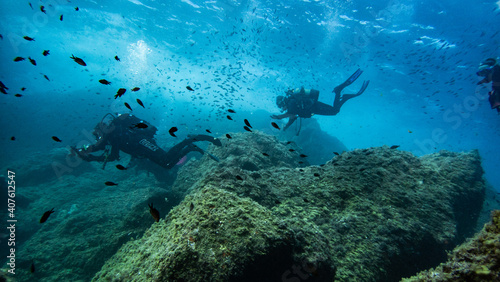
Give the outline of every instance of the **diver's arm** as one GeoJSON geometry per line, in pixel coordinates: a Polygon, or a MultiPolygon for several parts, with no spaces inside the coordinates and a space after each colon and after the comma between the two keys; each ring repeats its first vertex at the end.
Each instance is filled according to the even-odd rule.
{"type": "Polygon", "coordinates": [[[277,115],[271,115],[271,118],[276,119],[290,118],[296,115],[288,113],[283,113],[285,114],[277,115]]]}
{"type": "Polygon", "coordinates": [[[294,115],[290,117],[288,122],[283,129],[284,130],[286,130],[296,121],[297,117],[298,116],[294,115]]]}

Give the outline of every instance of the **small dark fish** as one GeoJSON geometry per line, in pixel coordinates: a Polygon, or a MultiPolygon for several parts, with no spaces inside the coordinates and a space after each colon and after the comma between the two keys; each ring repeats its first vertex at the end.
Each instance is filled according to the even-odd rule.
{"type": "Polygon", "coordinates": [[[6,86],[3,82],[2,82],[0,80],[0,88],[10,89],[7,87],[6,86]]]}
{"type": "Polygon", "coordinates": [[[78,64],[82,66],[87,66],[85,62],[80,58],[76,57],[73,54],[70,58],[72,59],[78,64]]]}
{"type": "Polygon", "coordinates": [[[134,87],[134,88],[130,90],[133,92],[135,92],[140,90],[140,88],[138,87],[134,87]]]}
{"type": "Polygon", "coordinates": [[[190,206],[190,210],[191,212],[194,208],[194,205],[191,201],[190,206]]]}
{"type": "Polygon", "coordinates": [[[275,204],[281,204],[281,202],[279,200],[275,200],[275,204]]]}
{"type": "Polygon", "coordinates": [[[124,104],[128,109],[132,111],[132,109],[128,103],[126,101],[124,104]]]}
{"type": "Polygon", "coordinates": [[[137,128],[144,129],[148,127],[148,126],[147,124],[140,122],[142,123],[138,123],[132,126],[137,128]]]}
{"type": "Polygon", "coordinates": [[[22,97],[24,95],[18,94],[13,95],[16,97],[22,97]]]}
{"type": "Polygon", "coordinates": [[[42,223],[46,222],[49,217],[53,212],[54,214],[54,208],[53,208],[50,210],[45,212],[42,216],[39,222],[42,223]]]}
{"type": "Polygon", "coordinates": [[[228,112],[231,113],[236,113],[234,110],[230,109],[228,109],[228,112]]]}
{"type": "Polygon", "coordinates": [[[304,198],[303,197],[304,202],[308,203],[310,201],[308,199],[304,198]]]}
{"type": "Polygon", "coordinates": [[[287,145],[291,144],[293,141],[287,141],[286,144],[287,145]]]}
{"type": "Polygon", "coordinates": [[[188,89],[186,90],[193,91],[195,90],[189,86],[185,87],[188,89]]]}
{"type": "Polygon", "coordinates": [[[399,145],[394,145],[389,148],[391,149],[396,149],[401,146],[399,145]]]}
{"type": "Polygon", "coordinates": [[[32,262],[32,263],[30,267],[30,272],[33,273],[35,272],[35,265],[33,261],[32,262]]]}
{"type": "Polygon", "coordinates": [[[318,173],[314,173],[315,178],[316,177],[320,177],[320,174],[318,173]]]}
{"type": "Polygon", "coordinates": [[[289,149],[290,152],[294,152],[296,150],[292,149],[289,149]]]}
{"type": "Polygon", "coordinates": [[[56,136],[52,136],[52,139],[57,142],[62,142],[62,140],[61,140],[57,137],[56,136]]]}
{"type": "Polygon", "coordinates": [[[16,62],[23,61],[26,59],[22,57],[18,57],[14,58],[15,63],[16,62]]]}
{"type": "Polygon", "coordinates": [[[106,181],[104,184],[108,186],[116,186],[119,184],[110,181],[106,181]]]}
{"type": "Polygon", "coordinates": [[[233,138],[228,134],[226,134],[226,137],[229,139],[233,138]]]}
{"type": "Polygon", "coordinates": [[[269,157],[269,154],[265,153],[263,153],[261,154],[267,157],[269,157]]]}
{"type": "Polygon", "coordinates": [[[102,84],[106,85],[110,85],[112,83],[110,82],[105,79],[101,79],[98,81],[102,84]]]}
{"type": "Polygon", "coordinates": [[[360,168],[359,171],[361,172],[367,169],[365,168],[360,168]]]}
{"type": "Polygon", "coordinates": [[[42,56],[46,56],[49,55],[50,50],[44,50],[42,54],[44,55],[42,56]]]}
{"type": "Polygon", "coordinates": [[[41,13],[42,12],[46,14],[46,11],[44,6],[42,6],[44,5],[40,6],[41,13]]]}
{"type": "Polygon", "coordinates": [[[50,80],[47,75],[43,75],[45,79],[47,79],[49,82],[50,80]]]}
{"type": "Polygon", "coordinates": [[[0,88],[0,92],[4,94],[7,94],[6,90],[4,89],[6,88],[0,88]]]}
{"type": "Polygon", "coordinates": [[[244,179],[240,176],[238,175],[237,174],[236,179],[241,181],[242,180],[244,179]]]}
{"type": "Polygon", "coordinates": [[[144,108],[145,108],[144,104],[143,103],[140,99],[136,99],[137,103],[144,108]]]}
{"type": "Polygon", "coordinates": [[[122,88],[120,88],[117,92],[117,93],[114,97],[116,100],[118,97],[122,97],[126,91],[126,89],[122,88]]]}
{"type": "Polygon", "coordinates": [[[337,152],[332,152],[337,156],[341,155],[337,152]]]}
{"type": "Polygon", "coordinates": [[[232,116],[227,115],[227,119],[232,120],[234,120],[230,117],[232,116]]]}
{"type": "Polygon", "coordinates": [[[208,133],[212,133],[210,130],[206,129],[207,134],[208,133]]]}
{"type": "Polygon", "coordinates": [[[275,128],[279,130],[280,130],[280,128],[275,122],[271,122],[271,125],[275,128]]]}
{"type": "Polygon", "coordinates": [[[174,134],[178,129],[177,127],[173,127],[169,129],[169,134],[174,137],[178,137],[174,134]]]}
{"type": "Polygon", "coordinates": [[[26,89],[26,87],[22,87],[21,90],[21,91],[25,91],[26,89]]]}
{"type": "Polygon", "coordinates": [[[3,37],[0,33],[0,39],[4,40],[3,39],[3,37]]]}
{"type": "Polygon", "coordinates": [[[252,127],[247,119],[244,119],[244,123],[250,128],[252,128],[252,127]]]}
{"type": "Polygon", "coordinates": [[[28,3],[31,9],[33,10],[32,4],[30,2],[28,3]]]}
{"type": "Polygon", "coordinates": [[[120,61],[120,58],[117,56],[114,57],[116,61],[120,61]]]}
{"type": "Polygon", "coordinates": [[[60,21],[63,21],[63,15],[60,15],[60,19],[59,17],[60,21]]]}
{"type": "Polygon", "coordinates": [[[28,36],[24,36],[23,38],[28,41],[35,41],[35,39],[28,36]]]}
{"type": "Polygon", "coordinates": [[[252,132],[252,131],[249,127],[245,126],[244,125],[244,129],[247,131],[252,132]]]}
{"type": "Polygon", "coordinates": [[[120,170],[126,170],[127,168],[122,165],[118,164],[117,166],[116,164],[116,168],[120,170]]]}
{"type": "Polygon", "coordinates": [[[10,138],[11,141],[15,141],[16,140],[15,136],[13,136],[10,138]]]}
{"type": "Polygon", "coordinates": [[[303,158],[307,157],[307,155],[303,154],[298,155],[303,158]]]}
{"type": "Polygon", "coordinates": [[[32,64],[36,66],[36,61],[30,57],[28,57],[28,58],[31,63],[32,64]]]}
{"type": "Polygon", "coordinates": [[[79,8],[77,7],[75,7],[75,11],[79,11],[79,8]]]}
{"type": "Polygon", "coordinates": [[[149,204],[148,205],[150,209],[150,213],[157,223],[158,221],[159,223],[160,216],[159,211],[153,207],[153,203],[149,204]]]}

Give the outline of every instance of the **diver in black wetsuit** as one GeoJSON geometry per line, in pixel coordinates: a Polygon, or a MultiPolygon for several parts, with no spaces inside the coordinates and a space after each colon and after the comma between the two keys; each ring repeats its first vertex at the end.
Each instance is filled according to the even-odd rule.
{"type": "Polygon", "coordinates": [[[492,109],[496,109],[500,115],[500,67],[498,59],[493,58],[489,58],[484,61],[480,63],[479,69],[476,74],[479,76],[484,77],[478,84],[478,85],[486,83],[492,82],[492,91],[489,92],[489,101],[492,109]]]}
{"type": "Polygon", "coordinates": [[[305,118],[309,118],[313,115],[325,115],[330,116],[335,115],[339,112],[342,105],[350,99],[361,95],[366,89],[370,81],[364,81],[360,90],[355,94],[348,94],[340,95],[343,89],[354,82],[363,72],[359,69],[353,74],[343,83],[334,88],[335,98],[333,106],[328,105],[318,101],[319,95],[319,91],[314,89],[304,89],[304,88],[286,91],[287,96],[278,96],[276,102],[277,106],[283,111],[287,111],[283,114],[279,115],[272,115],[271,118],[277,119],[290,118],[284,129],[285,131],[298,117],[305,118]]]}
{"type": "MultiPolygon", "coordinates": [[[[95,128],[93,134],[96,138],[96,144],[84,147],[80,149],[71,146],[72,151],[85,161],[100,161],[105,163],[119,159],[119,151],[122,151],[136,158],[146,158],[163,167],[169,169],[173,167],[189,152],[196,151],[204,155],[204,151],[192,143],[199,141],[208,141],[217,146],[222,146],[221,141],[216,138],[206,135],[193,135],[169,149],[171,150],[165,151],[158,146],[154,138],[157,128],[150,124],[132,115],[126,114],[115,117],[107,124],[104,121],[108,113],[103,119],[95,128]],[[104,150],[103,154],[98,157],[89,153],[104,150]]],[[[219,161],[216,157],[208,153],[212,159],[219,161]]]]}

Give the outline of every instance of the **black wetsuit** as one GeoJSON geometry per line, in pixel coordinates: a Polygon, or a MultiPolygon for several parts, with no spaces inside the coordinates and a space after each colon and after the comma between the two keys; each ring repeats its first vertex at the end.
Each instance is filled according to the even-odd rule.
{"type": "Polygon", "coordinates": [[[220,140],[207,135],[198,135],[186,139],[174,146],[168,151],[161,149],[156,143],[154,136],[157,130],[154,126],[147,123],[132,115],[125,114],[117,117],[107,126],[101,129],[103,133],[101,138],[97,140],[97,143],[88,147],[85,151],[79,150],[77,152],[80,157],[87,161],[114,161],[119,159],[119,150],[137,158],[146,158],[165,168],[171,168],[177,164],[180,159],[190,152],[195,151],[199,152],[203,155],[204,151],[192,143],[198,141],[209,141],[220,146],[220,140]],[[88,153],[105,150],[107,146],[111,146],[110,152],[97,157],[88,153]],[[139,124],[146,124],[148,128],[141,128],[137,126],[139,124]]]}
{"type": "Polygon", "coordinates": [[[496,65],[493,67],[492,78],[492,90],[489,94],[489,101],[492,109],[496,109],[500,114],[500,65],[496,65]]]}

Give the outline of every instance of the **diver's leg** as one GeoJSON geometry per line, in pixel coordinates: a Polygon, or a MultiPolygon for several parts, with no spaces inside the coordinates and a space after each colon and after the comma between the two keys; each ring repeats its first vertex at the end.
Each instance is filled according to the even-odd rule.
{"type": "Polygon", "coordinates": [[[339,96],[341,95],[336,93],[336,95],[333,107],[337,113],[341,110],[340,109],[344,103],[351,99],[360,95],[365,91],[369,83],[369,81],[364,81],[362,86],[360,90],[355,94],[345,94],[341,96],[339,96]]]}
{"type": "MultiPolygon", "coordinates": [[[[312,112],[316,115],[320,115],[331,116],[335,115],[339,112],[340,108],[333,107],[324,103],[320,102],[315,102],[312,108],[312,112]]],[[[339,103],[337,102],[336,101],[334,105],[336,105],[339,103]]]]}
{"type": "Polygon", "coordinates": [[[334,92],[339,95],[340,95],[340,92],[346,87],[351,84],[361,75],[363,71],[360,69],[359,69],[355,71],[346,81],[334,88],[334,92]]]}

